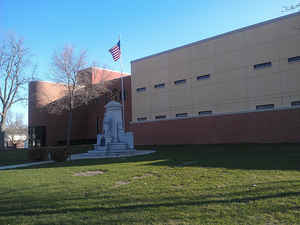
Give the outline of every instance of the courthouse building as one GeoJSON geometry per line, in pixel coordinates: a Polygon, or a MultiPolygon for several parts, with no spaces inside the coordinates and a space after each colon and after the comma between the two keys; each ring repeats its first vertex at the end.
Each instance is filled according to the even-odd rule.
{"type": "MultiPolygon", "coordinates": [[[[127,119],[126,130],[134,132],[136,145],[171,144],[204,144],[227,143],[267,143],[300,142],[300,12],[288,15],[199,41],[180,47],[132,61],[131,66],[131,76],[125,77],[126,105],[125,115],[127,119]]],[[[29,123],[30,129],[44,129],[45,144],[55,144],[60,140],[65,140],[63,132],[52,139],[55,121],[39,109],[46,101],[41,104],[37,104],[40,94],[45,90],[54,89],[60,85],[43,82],[30,83],[30,96],[36,96],[29,105],[29,123]]],[[[101,123],[104,101],[100,98],[93,103],[78,110],[79,118],[74,117],[74,124],[78,123],[78,132],[75,124],[73,139],[91,139],[95,138],[97,131],[101,131],[101,123]]],[[[115,73],[114,80],[116,87],[120,88],[120,74],[115,73]]]]}

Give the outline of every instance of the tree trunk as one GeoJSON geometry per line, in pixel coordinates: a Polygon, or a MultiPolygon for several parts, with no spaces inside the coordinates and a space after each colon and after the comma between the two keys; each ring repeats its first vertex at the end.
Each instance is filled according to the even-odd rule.
{"type": "Polygon", "coordinates": [[[68,115],[68,119],[67,134],[67,138],[66,142],[67,148],[69,151],[71,138],[72,124],[72,111],[73,110],[69,111],[68,115]]]}
{"type": "Polygon", "coordinates": [[[5,121],[6,117],[5,119],[6,114],[5,113],[3,117],[3,114],[1,118],[0,129],[0,150],[5,150],[5,129],[4,131],[5,127],[5,121]]]}
{"type": "Polygon", "coordinates": [[[2,128],[2,127],[1,125],[0,132],[0,150],[5,150],[5,143],[3,142],[5,142],[4,138],[5,136],[5,132],[2,128]]]}

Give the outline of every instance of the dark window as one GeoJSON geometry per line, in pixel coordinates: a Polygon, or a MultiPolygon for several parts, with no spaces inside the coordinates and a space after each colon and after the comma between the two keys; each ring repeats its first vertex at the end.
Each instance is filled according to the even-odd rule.
{"type": "Polygon", "coordinates": [[[206,111],[200,111],[198,114],[202,116],[203,115],[208,115],[212,114],[212,111],[210,110],[206,111]]]}
{"type": "Polygon", "coordinates": [[[181,79],[183,80],[178,80],[173,83],[176,85],[178,85],[186,83],[186,79],[181,79]]]}
{"type": "Polygon", "coordinates": [[[154,88],[164,88],[165,86],[165,84],[163,83],[159,84],[154,85],[154,88]]]}
{"type": "Polygon", "coordinates": [[[180,113],[175,115],[177,116],[175,117],[187,117],[188,115],[188,113],[180,113]]]}
{"type": "Polygon", "coordinates": [[[300,101],[293,101],[292,103],[291,101],[291,106],[300,106],[300,101]]]}
{"type": "Polygon", "coordinates": [[[156,118],[154,119],[165,119],[166,117],[166,115],[159,115],[154,117],[156,118]]]}
{"type": "Polygon", "coordinates": [[[197,76],[197,80],[201,80],[210,78],[210,74],[205,74],[207,75],[203,75],[197,76]]]}
{"type": "Polygon", "coordinates": [[[300,56],[296,56],[294,57],[288,58],[288,62],[295,62],[300,61],[300,56]]]}
{"type": "MultiPolygon", "coordinates": [[[[127,98],[125,87],[123,91],[124,97],[124,102],[126,100],[126,96],[127,98]]],[[[122,92],[120,91],[119,93],[120,101],[122,101],[122,92]]]]}
{"type": "Polygon", "coordinates": [[[138,120],[136,121],[143,121],[147,120],[147,117],[141,117],[136,119],[138,120]]]}
{"type": "Polygon", "coordinates": [[[46,127],[44,126],[38,126],[34,127],[29,127],[29,147],[34,148],[44,146],[46,145],[46,127]]]}
{"type": "Polygon", "coordinates": [[[271,67],[272,66],[272,62],[265,62],[267,63],[263,63],[257,64],[253,66],[255,70],[256,69],[260,69],[268,67],[271,67]]]}
{"type": "Polygon", "coordinates": [[[96,134],[99,134],[99,116],[97,116],[96,121],[96,134]]]}
{"type": "Polygon", "coordinates": [[[256,106],[256,110],[261,110],[274,109],[274,104],[267,104],[265,105],[258,105],[256,106]]]}
{"type": "Polygon", "coordinates": [[[138,92],[142,92],[146,91],[146,87],[140,87],[142,88],[137,88],[136,91],[138,92]]]}

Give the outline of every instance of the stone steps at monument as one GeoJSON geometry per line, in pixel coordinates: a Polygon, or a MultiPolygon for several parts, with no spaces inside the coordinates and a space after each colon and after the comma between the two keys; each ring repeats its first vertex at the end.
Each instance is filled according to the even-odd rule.
{"type": "Polygon", "coordinates": [[[106,154],[123,153],[136,151],[133,149],[129,149],[129,147],[127,143],[120,142],[116,143],[110,143],[109,148],[108,150],[105,146],[95,145],[94,146],[94,150],[88,151],[87,155],[93,155],[106,154]]]}
{"type": "Polygon", "coordinates": [[[106,150],[106,146],[99,145],[95,144],[94,146],[94,150],[99,151],[105,151],[106,150]]]}
{"type": "Polygon", "coordinates": [[[128,147],[128,145],[129,144],[120,142],[118,143],[110,143],[110,151],[122,151],[130,149],[128,147]]]}

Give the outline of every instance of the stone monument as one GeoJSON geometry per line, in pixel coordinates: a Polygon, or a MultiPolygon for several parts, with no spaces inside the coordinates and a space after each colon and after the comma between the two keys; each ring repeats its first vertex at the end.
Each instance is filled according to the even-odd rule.
{"type": "Polygon", "coordinates": [[[105,105],[105,111],[104,115],[103,124],[102,134],[97,134],[97,144],[94,145],[94,150],[88,152],[92,154],[107,153],[120,153],[131,152],[135,151],[134,148],[134,141],[132,132],[125,132],[124,130],[122,116],[122,105],[118,102],[114,101],[110,101],[109,103],[105,105]]]}

